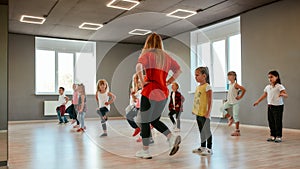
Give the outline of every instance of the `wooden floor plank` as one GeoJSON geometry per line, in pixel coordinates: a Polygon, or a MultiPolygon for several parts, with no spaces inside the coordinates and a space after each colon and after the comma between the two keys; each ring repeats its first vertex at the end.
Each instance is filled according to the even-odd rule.
{"type": "MultiPolygon", "coordinates": [[[[58,125],[52,121],[45,121],[41,123],[31,122],[9,124],[9,168],[16,169],[52,169],[81,168],[87,169],[110,168],[141,168],[145,169],[150,168],[184,168],[188,169],[195,168],[210,168],[214,169],[227,168],[300,168],[300,131],[284,129],[283,133],[284,137],[282,143],[270,143],[265,141],[268,136],[269,130],[265,127],[258,127],[241,125],[241,137],[235,137],[229,136],[233,129],[229,127],[225,124],[216,122],[212,123],[213,139],[213,148],[214,154],[210,157],[200,156],[192,153],[192,150],[199,147],[199,134],[195,121],[182,121],[182,129],[180,133],[183,139],[179,152],[172,157],[168,157],[168,145],[164,136],[155,130],[153,132],[155,143],[149,147],[154,159],[148,160],[139,159],[134,157],[136,151],[141,150],[141,143],[137,143],[136,138],[130,137],[133,131],[129,126],[125,120],[108,120],[108,137],[104,138],[100,138],[101,131],[100,121],[93,119],[86,120],[87,130],[85,133],[78,133],[74,131],[70,125],[58,125]]],[[[170,120],[165,119],[166,125],[171,126],[170,120]]]]}

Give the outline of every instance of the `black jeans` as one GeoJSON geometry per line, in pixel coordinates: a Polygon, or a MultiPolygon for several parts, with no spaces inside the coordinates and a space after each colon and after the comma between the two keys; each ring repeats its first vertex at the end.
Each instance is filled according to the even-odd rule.
{"type": "Polygon", "coordinates": [[[79,124],[79,122],[77,118],[77,114],[76,107],[78,105],[71,104],[66,110],[65,112],[68,113],[70,118],[76,120],[77,124],[78,126],[79,124]]]}
{"type": "Polygon", "coordinates": [[[212,148],[212,136],[210,128],[210,119],[206,118],[202,116],[196,116],[196,118],[198,126],[200,132],[201,146],[202,147],[206,147],[210,149],[212,148]]]}
{"type": "Polygon", "coordinates": [[[282,137],[282,124],[283,112],[284,106],[282,105],[276,106],[272,105],[268,105],[268,119],[270,131],[270,135],[274,137],[282,137]]]}
{"type": "Polygon", "coordinates": [[[171,133],[167,126],[159,120],[163,111],[167,101],[167,99],[160,101],[149,100],[147,97],[143,96],[141,98],[141,105],[140,110],[137,117],[137,122],[141,124],[141,134],[144,146],[149,146],[151,134],[150,124],[157,130],[166,136],[171,133]]]}
{"type": "Polygon", "coordinates": [[[171,120],[174,125],[177,124],[177,128],[180,129],[180,118],[181,112],[178,112],[174,110],[171,110],[168,115],[169,115],[170,120],[171,120]],[[174,113],[176,116],[176,123],[174,118],[174,116],[173,118],[174,113]]]}

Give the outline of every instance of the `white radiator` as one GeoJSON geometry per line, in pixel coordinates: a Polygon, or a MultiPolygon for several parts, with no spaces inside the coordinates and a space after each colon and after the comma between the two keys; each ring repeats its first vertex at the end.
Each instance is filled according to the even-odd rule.
{"type": "MultiPolygon", "coordinates": [[[[44,101],[44,116],[51,116],[55,115],[55,116],[57,115],[56,110],[56,108],[58,104],[57,102],[59,101],[44,101]]],[[[71,101],[68,101],[66,105],[66,108],[70,106],[71,105],[71,101]]]]}
{"type": "Polygon", "coordinates": [[[223,105],[224,101],[220,99],[216,100],[218,99],[213,99],[212,105],[211,116],[211,117],[215,117],[222,118],[223,116],[223,112],[221,112],[221,108],[223,105]]]}

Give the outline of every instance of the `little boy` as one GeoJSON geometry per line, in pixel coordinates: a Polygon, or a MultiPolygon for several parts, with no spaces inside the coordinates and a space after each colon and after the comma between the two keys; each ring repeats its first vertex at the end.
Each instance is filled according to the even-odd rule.
{"type": "Polygon", "coordinates": [[[65,106],[67,103],[69,99],[67,99],[69,98],[65,96],[64,91],[65,89],[63,87],[59,87],[59,92],[58,103],[58,107],[56,109],[57,115],[59,122],[58,124],[66,123],[65,124],[69,122],[65,116],[64,115],[66,106],[65,108],[65,106]]]}

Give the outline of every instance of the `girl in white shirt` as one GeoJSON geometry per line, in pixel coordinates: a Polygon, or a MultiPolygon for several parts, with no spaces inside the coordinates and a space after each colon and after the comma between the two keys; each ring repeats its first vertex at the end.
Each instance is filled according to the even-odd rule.
{"type": "Polygon", "coordinates": [[[104,137],[107,136],[107,129],[106,124],[107,118],[107,114],[110,110],[110,104],[111,104],[115,101],[116,97],[113,93],[109,92],[109,87],[107,81],[104,79],[102,79],[97,82],[97,86],[96,99],[98,106],[97,113],[100,117],[103,130],[103,134],[100,135],[100,137],[104,137]]]}
{"type": "Polygon", "coordinates": [[[240,124],[238,115],[239,113],[239,99],[240,101],[243,97],[246,91],[246,89],[242,86],[237,83],[237,77],[236,72],[232,71],[229,71],[227,75],[230,82],[227,96],[227,100],[224,104],[222,108],[222,110],[224,114],[225,117],[228,118],[228,126],[231,126],[234,121],[235,123],[236,128],[235,131],[230,135],[233,136],[240,136],[240,132],[239,125],[240,124]],[[227,111],[228,107],[229,108],[232,108],[232,117],[227,111]],[[239,91],[241,91],[241,93],[239,96],[239,91]]]}
{"type": "Polygon", "coordinates": [[[270,84],[265,87],[263,95],[254,103],[254,106],[256,106],[263,100],[267,97],[268,107],[268,119],[270,131],[270,136],[272,136],[266,140],[269,142],[274,142],[278,143],[282,142],[282,123],[283,111],[284,107],[283,98],[287,98],[288,96],[284,86],[280,84],[282,83],[281,82],[278,71],[269,71],[268,76],[270,84]]]}

